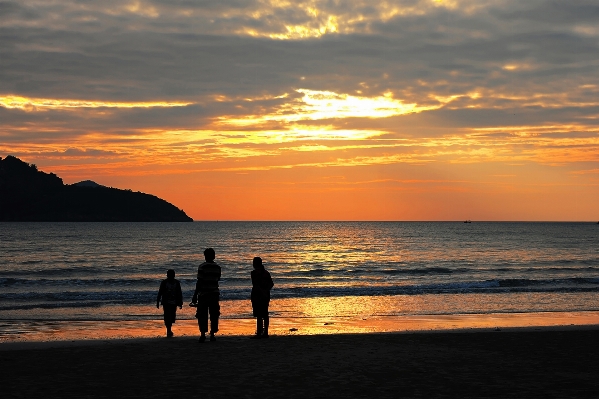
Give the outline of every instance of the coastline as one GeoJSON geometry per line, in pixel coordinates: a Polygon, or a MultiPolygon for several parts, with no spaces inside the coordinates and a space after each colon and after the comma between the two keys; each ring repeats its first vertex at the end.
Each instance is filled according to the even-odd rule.
{"type": "Polygon", "coordinates": [[[196,337],[177,337],[173,339],[125,339],[85,341],[64,346],[47,346],[53,343],[27,343],[21,348],[3,351],[0,361],[6,397],[133,397],[154,398],[191,396],[226,397],[297,398],[316,397],[320,398],[343,397],[349,398],[446,397],[478,398],[482,397],[513,398],[551,397],[568,398],[595,397],[599,387],[596,371],[599,367],[599,326],[562,327],[520,328],[493,330],[386,333],[274,336],[267,340],[250,340],[242,336],[222,336],[215,342],[198,343],[196,337]]]}
{"type": "MultiPolygon", "coordinates": [[[[395,316],[380,316],[364,318],[340,317],[288,318],[282,317],[271,317],[271,336],[297,336],[388,333],[451,332],[510,330],[590,329],[599,328],[599,311],[580,312],[495,313],[491,314],[425,315],[395,316]]],[[[12,346],[25,346],[35,343],[57,343],[130,340],[162,338],[165,332],[162,320],[117,321],[62,321],[0,320],[0,351],[8,349],[12,346]]],[[[224,337],[240,337],[253,335],[255,325],[255,318],[222,318],[218,335],[224,337]]],[[[198,333],[196,319],[181,319],[172,327],[176,338],[198,337],[198,333]]]]}

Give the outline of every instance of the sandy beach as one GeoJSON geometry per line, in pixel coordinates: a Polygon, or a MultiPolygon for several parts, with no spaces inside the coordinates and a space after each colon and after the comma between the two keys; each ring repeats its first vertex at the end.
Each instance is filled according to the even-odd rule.
{"type": "Polygon", "coordinates": [[[196,337],[186,336],[173,338],[129,339],[3,344],[0,348],[0,362],[3,397],[17,398],[54,397],[131,397],[150,398],[191,397],[305,398],[310,397],[510,397],[518,398],[545,397],[597,397],[599,361],[599,326],[555,327],[464,331],[274,336],[267,340],[251,340],[246,336],[222,336],[215,342],[198,343],[196,337]]]}

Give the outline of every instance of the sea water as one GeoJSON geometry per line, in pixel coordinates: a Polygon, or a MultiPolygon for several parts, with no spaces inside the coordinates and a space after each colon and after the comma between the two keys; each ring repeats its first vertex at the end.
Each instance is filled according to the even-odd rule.
{"type": "MultiPolygon", "coordinates": [[[[599,311],[599,225],[594,223],[460,222],[194,222],[190,223],[0,223],[0,336],[14,332],[15,326],[66,321],[116,321],[161,320],[161,312],[155,308],[157,290],[168,269],[173,269],[181,282],[185,301],[191,300],[198,266],[203,260],[203,249],[212,247],[222,268],[221,293],[224,319],[251,318],[250,301],[252,258],[259,255],[275,281],[271,305],[271,316],[290,318],[334,317],[364,318],[376,316],[444,315],[599,311]]],[[[193,319],[194,313],[188,309],[177,316],[183,319],[193,319]]]]}

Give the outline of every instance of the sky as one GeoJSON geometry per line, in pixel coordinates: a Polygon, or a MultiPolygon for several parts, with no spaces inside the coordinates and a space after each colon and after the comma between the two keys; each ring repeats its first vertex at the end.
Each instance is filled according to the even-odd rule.
{"type": "Polygon", "coordinates": [[[87,179],[108,186],[154,194],[174,204],[196,220],[407,220],[599,221],[599,3],[595,0],[449,0],[348,1],[206,0],[0,0],[0,158],[11,154],[61,177],[66,185],[87,179]]]}

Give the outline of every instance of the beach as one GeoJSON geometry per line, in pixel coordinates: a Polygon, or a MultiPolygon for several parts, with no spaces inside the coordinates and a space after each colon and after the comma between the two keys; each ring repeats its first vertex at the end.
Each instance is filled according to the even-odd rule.
{"type": "Polygon", "coordinates": [[[599,288],[596,226],[586,223],[357,223],[293,222],[207,223],[183,224],[38,224],[4,224],[0,232],[0,377],[3,398],[94,397],[233,397],[237,398],[388,397],[426,398],[437,397],[556,397],[598,397],[599,288]],[[156,293],[167,269],[175,269],[187,302],[192,297],[203,247],[214,246],[223,272],[220,284],[221,323],[217,341],[199,344],[195,309],[186,305],[178,310],[173,339],[165,338],[162,310],[156,308],[156,293]],[[269,340],[249,340],[256,327],[251,311],[250,261],[256,254],[264,256],[275,283],[270,304],[271,323],[269,340]]]}
{"type": "Polygon", "coordinates": [[[520,328],[391,333],[273,336],[267,340],[251,340],[246,336],[222,336],[215,342],[198,343],[196,337],[159,338],[17,343],[0,345],[0,362],[4,397],[16,398],[53,397],[132,397],[149,398],[190,397],[304,398],[311,397],[498,397],[530,398],[535,397],[596,397],[599,390],[599,345],[599,325],[566,327],[520,328]]]}

